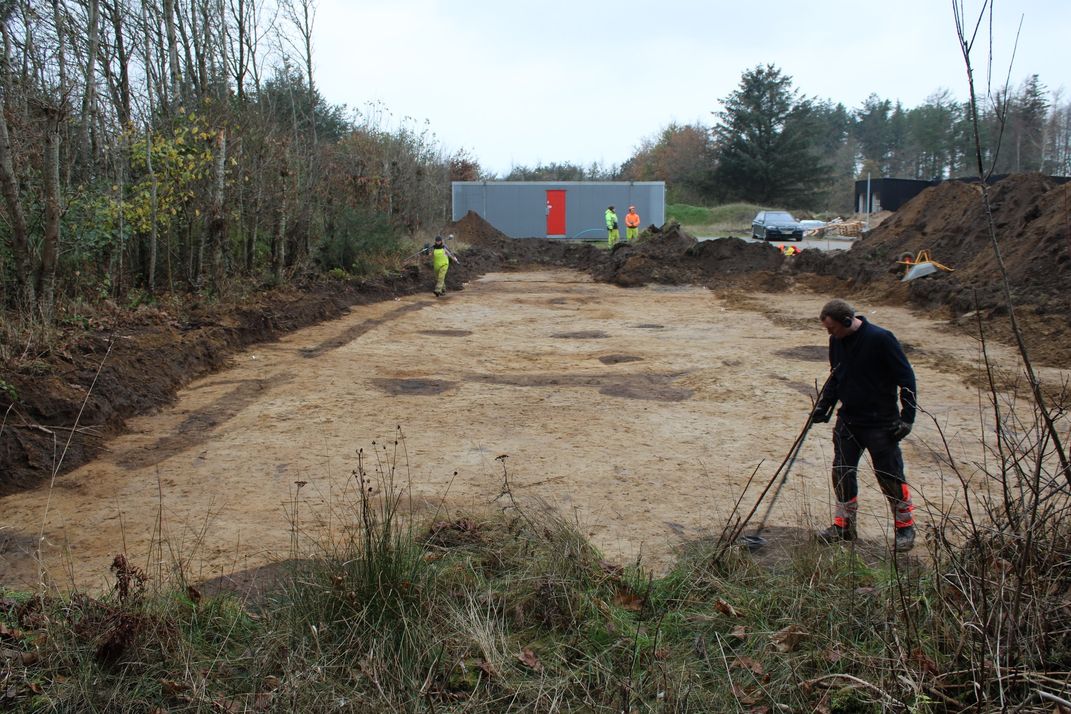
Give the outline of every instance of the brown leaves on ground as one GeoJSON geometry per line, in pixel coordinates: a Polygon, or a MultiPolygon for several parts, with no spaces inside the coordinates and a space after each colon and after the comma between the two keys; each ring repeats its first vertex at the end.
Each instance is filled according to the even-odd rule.
{"type": "Polygon", "coordinates": [[[626,587],[619,587],[613,601],[616,606],[631,612],[638,612],[642,611],[645,601],[645,599],[626,587]]]}
{"type": "Polygon", "coordinates": [[[771,643],[779,652],[786,653],[793,651],[802,640],[809,636],[808,632],[798,625],[793,624],[786,627],[771,636],[771,643]]]}
{"type": "Polygon", "coordinates": [[[719,612],[731,617],[740,617],[741,615],[738,610],[726,601],[718,597],[714,604],[714,608],[719,612]]]}
{"type": "Polygon", "coordinates": [[[517,655],[517,659],[523,664],[534,671],[539,672],[543,672],[543,665],[538,656],[529,648],[525,648],[517,655]]]}
{"type": "Polygon", "coordinates": [[[763,664],[751,657],[745,656],[738,656],[732,662],[732,666],[742,669],[748,670],[758,678],[763,678],[765,674],[765,670],[763,664]]]}

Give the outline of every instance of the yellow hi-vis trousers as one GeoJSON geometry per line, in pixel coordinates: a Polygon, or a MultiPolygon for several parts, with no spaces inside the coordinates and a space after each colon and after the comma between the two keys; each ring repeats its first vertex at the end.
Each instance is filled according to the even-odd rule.
{"type": "Polygon", "coordinates": [[[436,281],[435,292],[441,294],[445,293],[445,282],[447,273],[449,266],[449,262],[435,267],[436,281]]]}

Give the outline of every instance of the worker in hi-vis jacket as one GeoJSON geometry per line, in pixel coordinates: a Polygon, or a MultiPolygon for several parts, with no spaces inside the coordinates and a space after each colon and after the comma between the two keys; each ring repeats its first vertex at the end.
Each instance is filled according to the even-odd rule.
{"type": "Polygon", "coordinates": [[[629,206],[625,219],[626,227],[626,240],[629,242],[635,241],[638,236],[638,228],[640,224],[640,218],[634,206],[629,206]]]}
{"type": "Polygon", "coordinates": [[[608,233],[608,245],[611,249],[617,243],[619,239],[618,218],[613,205],[610,205],[605,213],[605,223],[608,233]]]}
{"type": "Polygon", "coordinates": [[[446,291],[445,282],[449,266],[451,260],[458,262],[456,257],[445,245],[441,236],[436,236],[433,245],[425,248],[423,252],[432,256],[432,266],[436,276],[436,282],[434,293],[437,297],[444,296],[446,291]]]}

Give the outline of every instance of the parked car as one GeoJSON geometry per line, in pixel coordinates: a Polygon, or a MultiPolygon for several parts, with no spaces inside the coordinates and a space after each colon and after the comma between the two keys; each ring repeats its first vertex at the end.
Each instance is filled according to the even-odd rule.
{"type": "Polygon", "coordinates": [[[752,238],[769,241],[773,240],[784,240],[801,241],[803,237],[803,227],[792,215],[784,211],[760,211],[752,222],[752,238]]]}

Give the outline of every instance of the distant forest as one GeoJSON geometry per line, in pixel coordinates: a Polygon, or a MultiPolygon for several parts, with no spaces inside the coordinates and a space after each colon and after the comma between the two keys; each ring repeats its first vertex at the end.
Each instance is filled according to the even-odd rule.
{"type": "MultiPolygon", "coordinates": [[[[192,293],[217,299],[234,289],[286,283],[306,275],[329,273],[343,278],[382,270],[398,257],[407,236],[426,236],[449,218],[450,181],[492,178],[469,153],[446,153],[429,126],[392,118],[386,106],[349,109],[329,103],[317,89],[313,60],[314,0],[0,0],[0,31],[4,45],[0,91],[0,303],[6,312],[1,325],[55,322],[59,306],[70,306],[109,299],[132,307],[165,294],[192,293]]],[[[642,143],[621,167],[557,165],[515,168],[506,178],[665,180],[673,201],[705,204],[737,200],[792,207],[848,209],[851,181],[861,175],[936,178],[972,173],[965,105],[942,91],[915,109],[873,95],[859,109],[799,96],[790,78],[774,65],[749,69],[708,126],[670,125],[642,143]]],[[[1071,104],[1048,92],[1037,76],[987,98],[982,117],[987,169],[1071,174],[1071,104]]]]}

